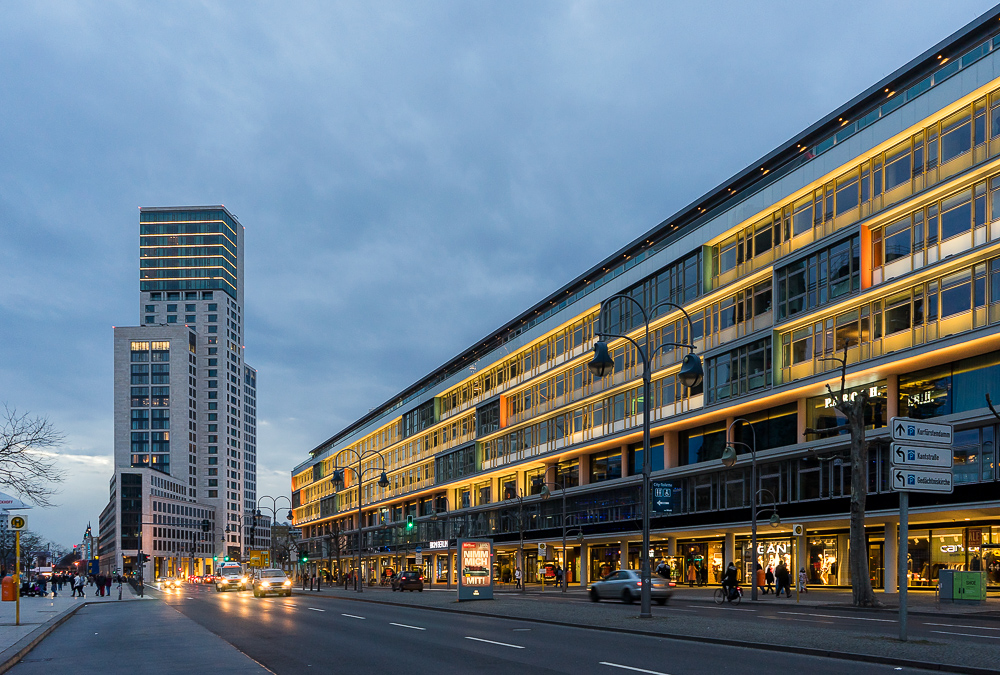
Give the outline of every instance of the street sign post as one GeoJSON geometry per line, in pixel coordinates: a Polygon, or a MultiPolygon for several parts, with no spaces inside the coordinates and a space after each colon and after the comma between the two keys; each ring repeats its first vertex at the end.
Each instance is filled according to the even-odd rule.
{"type": "Polygon", "coordinates": [[[890,419],[890,435],[893,442],[890,449],[891,473],[890,488],[900,494],[900,518],[897,569],[899,589],[899,618],[900,640],[907,641],[908,537],[908,521],[909,493],[914,492],[953,493],[953,467],[953,429],[951,425],[897,417],[890,419]]]}
{"type": "Polygon", "coordinates": [[[951,469],[953,465],[953,453],[950,447],[911,445],[899,443],[892,443],[890,448],[891,462],[894,467],[908,468],[913,467],[922,467],[940,469],[951,469]]]}
{"type": "Polygon", "coordinates": [[[416,564],[419,568],[423,566],[423,558],[422,547],[417,546],[415,550],[416,556],[416,564]]]}
{"type": "Polygon", "coordinates": [[[10,515],[8,523],[8,529],[15,531],[15,572],[13,580],[15,587],[15,625],[20,625],[20,565],[21,552],[20,551],[20,543],[21,531],[25,529],[27,524],[27,520],[26,516],[20,515],[10,515]]]}

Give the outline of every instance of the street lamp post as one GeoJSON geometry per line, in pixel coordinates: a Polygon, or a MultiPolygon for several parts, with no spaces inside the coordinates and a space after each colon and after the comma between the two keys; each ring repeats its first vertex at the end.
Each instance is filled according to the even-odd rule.
{"type": "Polygon", "coordinates": [[[560,481],[542,482],[541,495],[543,500],[548,499],[551,493],[548,486],[550,484],[555,486],[561,491],[562,503],[562,516],[561,520],[562,526],[562,552],[563,570],[561,588],[563,593],[567,592],[568,562],[567,564],[566,549],[567,528],[566,517],[566,493],[564,484],[560,481]]]}
{"type": "MultiPolygon", "coordinates": [[[[447,589],[451,590],[451,580],[454,573],[450,550],[450,544],[451,532],[449,525],[451,521],[450,516],[446,515],[444,525],[444,534],[446,542],[446,557],[448,569],[447,582],[447,589]]],[[[447,495],[436,498],[444,500],[445,504],[445,514],[451,510],[449,501],[447,495]]],[[[432,520],[437,521],[439,518],[439,513],[437,509],[437,504],[435,504],[435,509],[431,517],[432,520]]]]}
{"type": "MultiPolygon", "coordinates": [[[[260,516],[260,511],[261,501],[265,499],[271,500],[271,507],[263,506],[272,512],[271,526],[273,527],[277,520],[276,513],[276,501],[282,498],[288,502],[288,508],[287,519],[290,523],[293,519],[292,508],[292,503],[289,497],[282,495],[275,497],[268,495],[262,495],[258,498],[256,506],[255,516],[260,516]]],[[[274,561],[274,553],[273,539],[270,535],[268,538],[269,544],[269,564],[273,565],[274,561]]]]}
{"type": "MultiPolygon", "coordinates": [[[[524,495],[518,491],[517,486],[505,489],[504,496],[504,501],[516,501],[518,505],[518,520],[519,542],[518,557],[515,569],[515,576],[518,569],[521,571],[520,590],[523,594],[525,590],[527,574],[524,568],[524,556],[523,552],[524,532],[524,525],[523,509],[524,495]]],[[[543,591],[544,589],[544,580],[543,582],[543,591]]]]}
{"type": "Polygon", "coordinates": [[[353,449],[346,449],[355,456],[357,463],[357,469],[350,466],[340,467],[334,466],[333,482],[338,489],[342,488],[344,484],[344,468],[354,471],[357,485],[358,519],[357,548],[357,564],[356,568],[357,586],[357,592],[363,592],[364,580],[360,578],[362,559],[362,484],[365,474],[381,470],[377,485],[382,488],[387,488],[390,484],[384,468],[384,458],[380,453],[374,450],[369,450],[360,453],[353,449]],[[369,456],[376,456],[379,461],[379,467],[369,467],[363,470],[362,461],[369,456]]]}
{"type": "MultiPolygon", "coordinates": [[[[626,293],[618,293],[602,301],[598,316],[598,325],[603,326],[602,318],[610,302],[626,300],[632,302],[640,312],[644,321],[645,333],[644,347],[627,335],[600,330],[598,338],[622,338],[631,343],[643,361],[643,455],[642,478],[642,522],[643,544],[641,553],[642,565],[641,603],[640,618],[651,618],[651,573],[649,556],[650,536],[650,518],[649,514],[651,465],[650,446],[650,407],[651,363],[657,352],[667,346],[685,348],[691,350],[684,356],[678,375],[679,382],[689,388],[695,387],[702,382],[703,372],[700,358],[694,353],[694,344],[685,343],[663,342],[647,354],[650,345],[649,326],[649,314],[654,314],[659,307],[670,306],[681,311],[688,322],[689,337],[693,336],[693,325],[687,312],[678,304],[668,301],[657,303],[648,313],[636,299],[626,293]]],[[[609,353],[607,342],[603,339],[598,339],[594,347],[594,357],[587,367],[595,377],[602,378],[613,373],[614,361],[609,353]]]]}
{"type": "MultiPolygon", "coordinates": [[[[739,441],[729,440],[721,458],[723,465],[729,468],[735,465],[737,458],[736,444],[748,449],[751,454],[750,497],[751,501],[751,566],[749,583],[751,584],[751,600],[758,601],[758,587],[756,581],[757,551],[757,492],[771,492],[766,490],[758,490],[756,482],[756,443],[755,432],[751,423],[743,418],[736,418],[727,429],[727,437],[730,436],[733,426],[738,422],[744,423],[751,429],[753,445],[739,441]]],[[[774,497],[772,494],[772,514],[770,523],[774,528],[781,524],[774,506],[774,497]]]]}

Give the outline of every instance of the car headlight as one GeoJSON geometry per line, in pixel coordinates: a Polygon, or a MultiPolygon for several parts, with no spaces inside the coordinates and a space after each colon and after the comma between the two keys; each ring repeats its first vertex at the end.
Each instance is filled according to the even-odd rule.
{"type": "Polygon", "coordinates": [[[241,582],[246,583],[248,581],[248,577],[243,577],[241,580],[241,582]]]}
{"type": "Polygon", "coordinates": [[[260,584],[260,585],[262,588],[266,588],[270,586],[270,583],[266,581],[262,581],[260,584]]]}
{"type": "Polygon", "coordinates": [[[286,580],[283,584],[283,586],[291,586],[291,582],[290,580],[286,580]]]}

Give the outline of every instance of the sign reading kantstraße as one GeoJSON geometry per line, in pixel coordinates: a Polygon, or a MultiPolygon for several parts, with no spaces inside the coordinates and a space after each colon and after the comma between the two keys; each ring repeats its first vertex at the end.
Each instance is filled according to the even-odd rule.
{"type": "Polygon", "coordinates": [[[909,468],[951,469],[953,465],[953,452],[951,447],[919,445],[911,445],[899,443],[892,443],[890,450],[891,465],[898,467],[909,468]]]}
{"type": "Polygon", "coordinates": [[[458,601],[470,600],[493,599],[492,565],[493,543],[491,539],[479,539],[475,540],[462,539],[458,541],[458,572],[458,601]]]}
{"type": "Polygon", "coordinates": [[[953,442],[953,427],[948,424],[934,423],[899,417],[893,417],[890,421],[891,441],[906,443],[945,445],[951,446],[953,442]]]}

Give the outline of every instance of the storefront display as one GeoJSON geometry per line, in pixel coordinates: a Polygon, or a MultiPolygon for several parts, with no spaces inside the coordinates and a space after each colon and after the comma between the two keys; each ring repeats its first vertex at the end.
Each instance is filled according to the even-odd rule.
{"type": "Polygon", "coordinates": [[[821,538],[810,538],[807,543],[808,551],[807,550],[808,560],[807,572],[810,584],[829,585],[837,585],[839,562],[837,536],[829,536],[821,538]]]}

